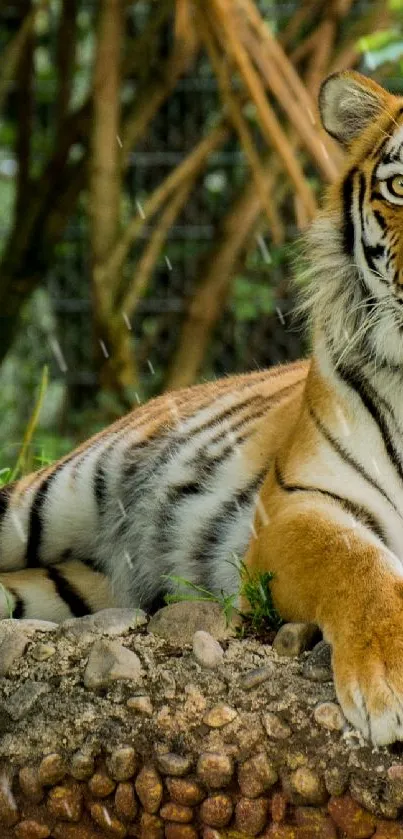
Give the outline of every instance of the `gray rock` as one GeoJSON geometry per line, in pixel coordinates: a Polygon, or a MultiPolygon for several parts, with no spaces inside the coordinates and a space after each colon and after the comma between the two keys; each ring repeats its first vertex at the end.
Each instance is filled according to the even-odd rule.
{"type": "Polygon", "coordinates": [[[31,634],[35,632],[49,632],[59,628],[59,624],[50,621],[35,619],[22,619],[18,621],[19,626],[20,625],[24,632],[31,634]]]}
{"type": "Polygon", "coordinates": [[[142,609],[116,608],[110,608],[79,618],[75,618],[64,621],[60,627],[61,632],[70,634],[76,636],[85,636],[88,634],[103,634],[113,637],[139,628],[147,623],[147,615],[142,609]]]}
{"type": "Polygon", "coordinates": [[[302,671],[302,675],[306,678],[312,681],[323,682],[331,681],[333,677],[332,675],[331,662],[331,646],[324,641],[320,641],[314,648],[307,658],[303,665],[302,671]]]}
{"type": "Polygon", "coordinates": [[[190,756],[185,756],[173,753],[158,754],[157,761],[159,770],[162,774],[181,777],[187,774],[190,770],[194,759],[190,756]]]}
{"type": "Polygon", "coordinates": [[[211,728],[220,728],[232,722],[237,716],[237,711],[233,708],[224,703],[219,703],[209,710],[203,717],[203,722],[211,728]]]}
{"type": "Polygon", "coordinates": [[[129,680],[137,682],[141,682],[142,672],[142,668],[140,660],[136,654],[116,641],[99,640],[92,647],[84,675],[84,685],[88,688],[95,689],[106,687],[110,684],[118,680],[129,680]]]}
{"type": "Polygon", "coordinates": [[[45,694],[50,692],[50,686],[44,682],[37,682],[30,680],[26,680],[8,699],[6,708],[7,712],[15,722],[27,716],[34,706],[39,698],[45,694]]]}
{"type": "Polygon", "coordinates": [[[147,695],[137,695],[129,698],[126,703],[127,708],[135,713],[136,713],[148,716],[152,716],[153,710],[153,706],[150,697],[147,695]]]}
{"type": "Polygon", "coordinates": [[[6,676],[9,672],[15,662],[19,660],[23,655],[26,649],[29,639],[27,635],[19,629],[17,627],[14,631],[6,635],[0,644],[0,676],[6,676]]]}
{"type": "Polygon", "coordinates": [[[273,647],[276,651],[278,655],[290,657],[296,657],[309,648],[318,632],[318,628],[315,624],[309,623],[289,623],[283,625],[278,632],[273,643],[273,647]]]}
{"type": "Polygon", "coordinates": [[[218,640],[234,637],[236,628],[242,622],[240,617],[235,611],[228,624],[225,615],[219,604],[200,601],[184,601],[171,604],[158,611],[150,620],[148,626],[149,632],[164,638],[173,644],[181,645],[191,643],[195,632],[201,630],[209,633],[218,640]]]}
{"type": "Polygon", "coordinates": [[[195,632],[192,640],[193,646],[193,652],[198,663],[207,668],[214,669],[222,665],[224,653],[222,648],[216,639],[208,632],[201,630],[195,632]]]}
{"type": "Polygon", "coordinates": [[[272,664],[251,670],[241,676],[239,683],[240,687],[245,690],[250,690],[256,687],[270,679],[273,676],[274,668],[272,664]]]}
{"type": "Polygon", "coordinates": [[[56,647],[52,644],[42,642],[35,645],[31,652],[34,659],[40,662],[44,661],[52,657],[56,652],[56,647]]]}
{"type": "Polygon", "coordinates": [[[333,731],[342,731],[346,724],[346,720],[340,707],[337,703],[328,701],[318,704],[314,710],[314,719],[320,726],[333,731]]]}
{"type": "Polygon", "coordinates": [[[273,713],[269,712],[263,715],[262,720],[265,729],[268,736],[274,739],[280,740],[281,739],[286,739],[291,736],[291,729],[282,719],[273,713]]]}

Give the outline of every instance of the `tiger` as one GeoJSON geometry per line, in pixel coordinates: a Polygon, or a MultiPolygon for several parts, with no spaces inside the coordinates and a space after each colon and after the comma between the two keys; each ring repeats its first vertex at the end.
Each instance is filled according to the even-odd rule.
{"type": "MultiPolygon", "coordinates": [[[[305,236],[304,302],[312,351],[307,359],[162,394],[112,424],[56,463],[4,487],[0,494],[0,617],[37,618],[58,622],[113,606],[142,608],[151,614],[164,605],[175,576],[213,592],[238,592],[241,567],[254,576],[271,571],[270,595],[283,620],[316,624],[331,647],[335,690],[346,719],[377,747],[403,738],[403,100],[354,70],[331,74],[321,85],[318,104],[323,127],[345,151],[339,177],[327,188],[321,208],[305,236]]],[[[240,610],[248,607],[241,596],[240,610]]]]}

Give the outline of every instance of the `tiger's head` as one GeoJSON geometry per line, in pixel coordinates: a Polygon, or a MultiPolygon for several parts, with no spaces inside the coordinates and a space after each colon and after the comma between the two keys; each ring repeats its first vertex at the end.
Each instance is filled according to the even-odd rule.
{"type": "Polygon", "coordinates": [[[345,164],[339,178],[329,187],[323,208],[309,235],[310,263],[309,275],[314,279],[312,314],[319,313],[319,320],[331,326],[338,352],[347,341],[357,349],[360,335],[367,343],[367,353],[401,364],[403,360],[403,100],[389,93],[373,81],[354,71],[346,71],[329,76],[322,85],[319,97],[319,110],[325,130],[344,147],[346,152],[345,164]]]}

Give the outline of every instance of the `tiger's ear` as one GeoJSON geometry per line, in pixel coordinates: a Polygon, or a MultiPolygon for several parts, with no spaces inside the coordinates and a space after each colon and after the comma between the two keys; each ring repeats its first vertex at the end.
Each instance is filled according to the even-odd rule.
{"type": "Polygon", "coordinates": [[[319,109],[322,122],[324,127],[329,134],[344,145],[348,145],[356,138],[387,104],[393,98],[383,88],[373,81],[354,71],[345,71],[330,75],[322,84],[319,94],[319,109]]]}

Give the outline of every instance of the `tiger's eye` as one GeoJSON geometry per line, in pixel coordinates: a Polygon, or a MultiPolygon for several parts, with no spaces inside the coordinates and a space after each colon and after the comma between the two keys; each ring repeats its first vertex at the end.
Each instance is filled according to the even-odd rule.
{"type": "Polygon", "coordinates": [[[403,197],[403,175],[397,175],[389,179],[389,183],[388,185],[391,193],[398,197],[403,197]]]}

